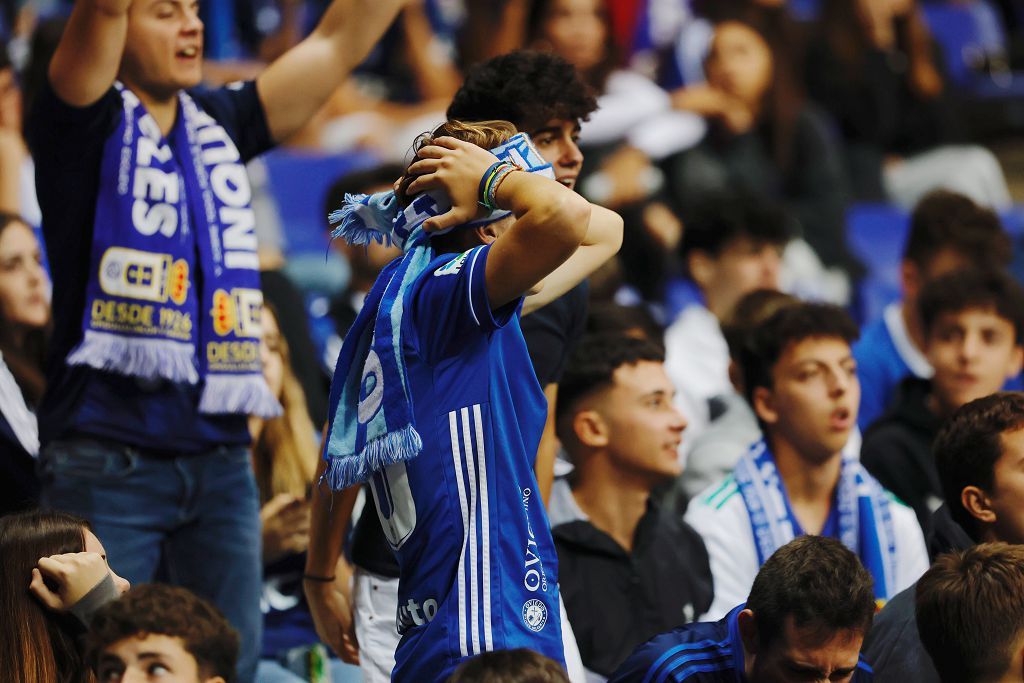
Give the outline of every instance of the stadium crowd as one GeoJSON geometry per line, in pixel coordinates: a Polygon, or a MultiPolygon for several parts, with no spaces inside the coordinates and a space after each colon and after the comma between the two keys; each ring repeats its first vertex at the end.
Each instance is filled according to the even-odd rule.
{"type": "Polygon", "coordinates": [[[1009,0],[14,0],[0,6],[0,613],[0,677],[12,683],[166,681],[238,683],[717,681],[1024,682],[1024,210],[1015,143],[1024,127],[1024,8],[1009,0]]]}

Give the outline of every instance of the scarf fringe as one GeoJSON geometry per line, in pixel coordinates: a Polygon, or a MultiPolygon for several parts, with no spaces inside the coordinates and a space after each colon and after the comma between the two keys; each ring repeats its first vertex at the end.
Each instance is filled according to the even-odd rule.
{"type": "Polygon", "coordinates": [[[205,414],[247,414],[267,419],[283,415],[282,406],[272,394],[261,375],[228,375],[211,373],[207,375],[206,382],[199,402],[199,412],[205,414]]]}
{"type": "Polygon", "coordinates": [[[418,456],[422,449],[422,439],[413,425],[409,424],[401,429],[387,433],[382,436],[367,443],[359,454],[344,456],[337,454],[329,454],[330,461],[326,470],[320,479],[320,483],[326,482],[332,490],[339,491],[355,484],[364,482],[374,473],[394,464],[411,460],[418,456]]]}
{"type": "Polygon", "coordinates": [[[120,336],[116,334],[86,330],[82,341],[67,357],[68,365],[85,365],[98,370],[114,372],[148,380],[164,379],[176,383],[197,384],[199,376],[195,363],[195,351],[192,344],[163,339],[150,339],[120,336]]]}
{"type": "Polygon", "coordinates": [[[331,233],[332,238],[342,237],[351,245],[363,245],[375,242],[388,245],[392,244],[391,231],[393,222],[397,214],[397,200],[392,193],[379,193],[375,195],[355,194],[346,194],[341,208],[330,212],[328,218],[331,225],[337,225],[331,233]]]}

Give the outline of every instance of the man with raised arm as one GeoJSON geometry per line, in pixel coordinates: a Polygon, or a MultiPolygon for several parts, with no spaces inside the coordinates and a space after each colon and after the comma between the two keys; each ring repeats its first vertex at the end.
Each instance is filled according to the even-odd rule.
{"type": "Polygon", "coordinates": [[[250,186],[243,164],[302,127],[366,53],[397,12],[399,0],[335,0],[311,35],[272,64],[254,81],[207,92],[195,91],[202,74],[203,30],[197,3],[184,0],[79,0],[74,6],[29,125],[48,252],[54,275],[54,334],[47,393],[40,411],[45,503],[84,515],[105,539],[111,556],[133,583],[151,581],[157,572],[213,601],[241,633],[240,680],[253,680],[260,637],[260,570],[258,502],[248,457],[247,414],[274,415],[279,408],[260,377],[259,344],[261,306],[250,186]]]}

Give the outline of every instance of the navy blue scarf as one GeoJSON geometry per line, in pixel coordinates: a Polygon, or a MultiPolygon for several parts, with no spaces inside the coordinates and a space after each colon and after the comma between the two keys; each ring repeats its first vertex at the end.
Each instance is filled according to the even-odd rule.
{"type": "Polygon", "coordinates": [[[184,92],[179,94],[179,113],[170,135],[165,139],[154,120],[133,92],[116,83],[125,112],[115,133],[104,144],[81,341],[66,361],[144,379],[193,384],[204,382],[199,408],[202,413],[252,414],[270,418],[280,413],[280,406],[263,380],[259,349],[262,305],[250,184],[239,153],[228,133],[184,92]]]}

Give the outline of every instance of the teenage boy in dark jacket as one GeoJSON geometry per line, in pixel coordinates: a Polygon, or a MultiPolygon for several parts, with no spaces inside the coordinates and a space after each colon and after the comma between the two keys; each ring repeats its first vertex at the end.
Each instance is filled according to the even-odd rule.
{"type": "Polygon", "coordinates": [[[932,444],[944,420],[968,401],[996,392],[1021,370],[1024,338],[1024,290],[1005,273],[968,270],[952,273],[936,280],[924,290],[919,304],[925,333],[925,353],[936,374],[929,380],[912,377],[904,380],[890,412],[867,431],[862,448],[862,462],[881,484],[914,509],[923,528],[927,528],[930,516],[942,504],[942,491],[932,456],[932,444]]]}

